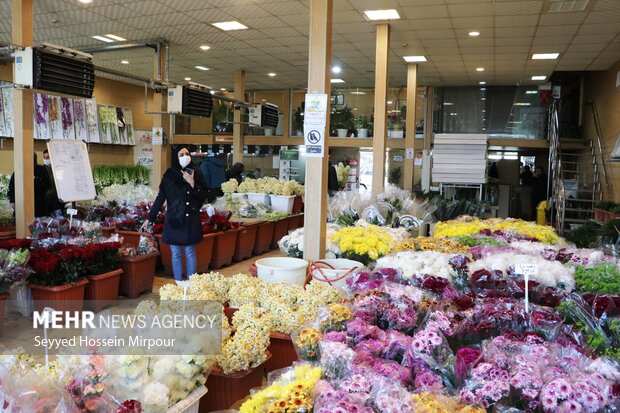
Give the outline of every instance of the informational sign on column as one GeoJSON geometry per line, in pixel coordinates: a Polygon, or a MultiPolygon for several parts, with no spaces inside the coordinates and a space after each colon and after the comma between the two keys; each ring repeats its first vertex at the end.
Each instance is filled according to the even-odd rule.
{"type": "Polygon", "coordinates": [[[325,128],[326,124],[328,103],[326,94],[306,94],[305,101],[304,126],[304,141],[306,148],[306,157],[323,157],[325,152],[324,150],[325,144],[325,128]]]}
{"type": "Polygon", "coordinates": [[[155,145],[162,145],[163,143],[163,128],[161,127],[154,127],[152,130],[152,144],[155,145]]]}
{"type": "Polygon", "coordinates": [[[304,125],[304,132],[306,152],[306,157],[324,157],[324,150],[325,142],[324,137],[325,129],[325,125],[321,126],[317,125],[304,125]]]}
{"type": "Polygon", "coordinates": [[[134,132],[136,139],[136,144],[134,148],[134,163],[136,164],[143,165],[149,169],[152,176],[153,164],[152,130],[140,130],[136,129],[134,132]]]}

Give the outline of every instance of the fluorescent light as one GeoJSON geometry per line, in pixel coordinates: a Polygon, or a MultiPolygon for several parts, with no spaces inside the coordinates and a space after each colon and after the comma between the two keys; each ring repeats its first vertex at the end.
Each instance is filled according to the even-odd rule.
{"type": "Polygon", "coordinates": [[[502,159],[502,156],[498,154],[490,154],[488,157],[489,159],[500,160],[502,159]]]}
{"type": "Polygon", "coordinates": [[[545,80],[547,77],[548,76],[539,75],[535,75],[531,77],[531,80],[537,81],[541,80],[545,80]]]}
{"type": "Polygon", "coordinates": [[[191,77],[185,77],[184,80],[187,81],[191,81],[191,77]]]}
{"type": "Polygon", "coordinates": [[[452,116],[456,116],[459,114],[454,112],[449,114],[452,116]]]}
{"type": "Polygon", "coordinates": [[[480,32],[476,31],[472,31],[467,34],[472,37],[476,37],[480,35],[480,32]]]}
{"type": "Polygon", "coordinates": [[[267,76],[271,77],[275,77],[277,74],[275,72],[271,72],[267,74],[269,75],[267,76]]]}
{"type": "Polygon", "coordinates": [[[536,53],[532,55],[532,60],[554,60],[558,58],[559,57],[559,53],[536,53]]]}
{"type": "Polygon", "coordinates": [[[455,104],[452,102],[444,102],[443,105],[446,106],[451,106],[455,104]]]}
{"type": "Polygon", "coordinates": [[[485,70],[485,68],[483,67],[478,67],[477,66],[476,71],[481,72],[485,70]]]}
{"type": "Polygon", "coordinates": [[[392,105],[393,101],[389,100],[387,102],[388,105],[392,105]]]}
{"type": "Polygon", "coordinates": [[[481,100],[484,101],[487,99],[484,97],[482,97],[481,100]]]}
{"type": "Polygon", "coordinates": [[[81,2],[79,3],[88,4],[92,2],[92,0],[91,0],[78,0],[81,2]]]}
{"type": "Polygon", "coordinates": [[[480,90],[481,91],[486,91],[486,88],[485,87],[481,87],[480,90]]]}
{"type": "Polygon", "coordinates": [[[536,90],[528,90],[527,89],[526,94],[538,94],[538,91],[536,90]]]}
{"type": "Polygon", "coordinates": [[[226,31],[239,30],[248,29],[248,27],[241,23],[237,21],[226,21],[224,22],[220,22],[212,23],[212,25],[222,30],[226,31]]]}
{"type": "Polygon", "coordinates": [[[518,156],[512,155],[505,155],[503,158],[507,160],[517,160],[518,158],[518,156]]]}
{"type": "Polygon", "coordinates": [[[220,88],[220,91],[227,91],[227,89],[225,88],[220,88]]]}
{"type": "Polygon", "coordinates": [[[332,69],[332,73],[338,74],[341,73],[341,68],[338,66],[333,66],[332,69]]]}
{"type": "Polygon", "coordinates": [[[485,81],[481,81],[480,80],[479,85],[486,85],[486,82],[485,81]]]}
{"type": "Polygon", "coordinates": [[[92,38],[108,43],[111,43],[115,41],[111,39],[103,36],[95,35],[96,36],[92,36],[92,38]]]}
{"type": "Polygon", "coordinates": [[[125,64],[126,65],[130,63],[128,60],[121,60],[121,64],[125,64]]]}
{"type": "Polygon", "coordinates": [[[487,111],[484,109],[482,109],[481,112],[484,113],[487,111]]]}
{"type": "Polygon", "coordinates": [[[514,103],[514,106],[531,106],[531,103],[525,102],[518,102],[514,103]]]}
{"type": "Polygon", "coordinates": [[[207,45],[202,45],[198,47],[202,50],[205,51],[206,51],[210,49],[211,47],[207,45]]]}
{"type": "Polygon", "coordinates": [[[195,68],[202,71],[206,71],[210,70],[209,68],[202,66],[199,65],[195,66],[195,68]]]}
{"type": "Polygon", "coordinates": [[[342,79],[337,78],[335,79],[331,79],[331,83],[344,83],[346,82],[342,79]]]}
{"type": "Polygon", "coordinates": [[[364,13],[369,20],[377,21],[378,20],[396,20],[400,19],[400,15],[396,9],[386,9],[382,10],[365,10],[364,13]]]}
{"type": "Polygon", "coordinates": [[[358,91],[360,90],[356,91],[351,91],[350,94],[359,95],[365,95],[366,93],[362,91],[358,91]]]}
{"type": "Polygon", "coordinates": [[[122,37],[112,34],[106,34],[105,36],[116,41],[126,41],[126,39],[122,37]]]}
{"type": "Polygon", "coordinates": [[[421,55],[416,55],[418,56],[404,56],[403,58],[407,63],[418,62],[425,62],[427,61],[426,57],[421,55]]]}

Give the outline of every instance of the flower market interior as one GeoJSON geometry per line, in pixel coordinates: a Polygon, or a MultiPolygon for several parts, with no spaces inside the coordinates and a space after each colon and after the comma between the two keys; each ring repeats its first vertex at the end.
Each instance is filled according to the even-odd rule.
{"type": "Polygon", "coordinates": [[[620,412],[620,0],[0,0],[0,413],[363,413],[455,412],[482,413],[620,412]]]}

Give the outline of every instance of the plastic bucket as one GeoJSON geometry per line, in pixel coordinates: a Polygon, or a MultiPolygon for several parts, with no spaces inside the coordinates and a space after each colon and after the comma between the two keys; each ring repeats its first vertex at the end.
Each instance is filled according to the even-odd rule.
{"type": "Polygon", "coordinates": [[[285,212],[290,214],[292,212],[295,196],[271,195],[270,195],[272,210],[276,212],[285,212]]]}
{"type": "Polygon", "coordinates": [[[249,203],[254,204],[263,203],[261,204],[269,205],[271,204],[270,200],[270,196],[268,194],[258,193],[247,193],[248,201],[249,203]]]}
{"type": "Polygon", "coordinates": [[[257,277],[265,281],[274,283],[279,282],[284,282],[297,285],[303,287],[306,277],[307,270],[309,263],[308,261],[302,259],[287,257],[274,257],[270,258],[265,258],[257,260],[255,264],[257,268],[257,277]]]}
{"type": "Polygon", "coordinates": [[[344,288],[346,285],[346,279],[355,272],[355,271],[364,267],[363,263],[352,260],[340,258],[342,259],[326,259],[318,261],[315,261],[310,264],[308,280],[313,279],[317,281],[326,282],[338,288],[344,288]]]}

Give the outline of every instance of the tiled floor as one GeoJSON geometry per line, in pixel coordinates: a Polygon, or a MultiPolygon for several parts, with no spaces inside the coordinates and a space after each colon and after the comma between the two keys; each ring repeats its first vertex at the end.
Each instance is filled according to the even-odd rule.
{"type": "MultiPolygon", "coordinates": [[[[0,337],[0,354],[3,354],[1,350],[2,348],[7,350],[14,349],[21,346],[25,347],[33,342],[36,334],[32,331],[32,316],[26,317],[18,313],[13,312],[5,314],[3,333],[0,337]]],[[[157,298],[157,293],[160,287],[169,283],[174,283],[172,276],[168,276],[161,272],[155,276],[152,294],[146,294],[134,299],[119,299],[119,305],[111,310],[115,313],[126,313],[136,306],[140,302],[146,299],[157,298]]],[[[284,256],[279,250],[274,250],[260,256],[253,257],[249,259],[218,270],[216,270],[224,275],[229,276],[241,273],[249,274],[249,267],[258,259],[267,257],[284,256]]]]}

